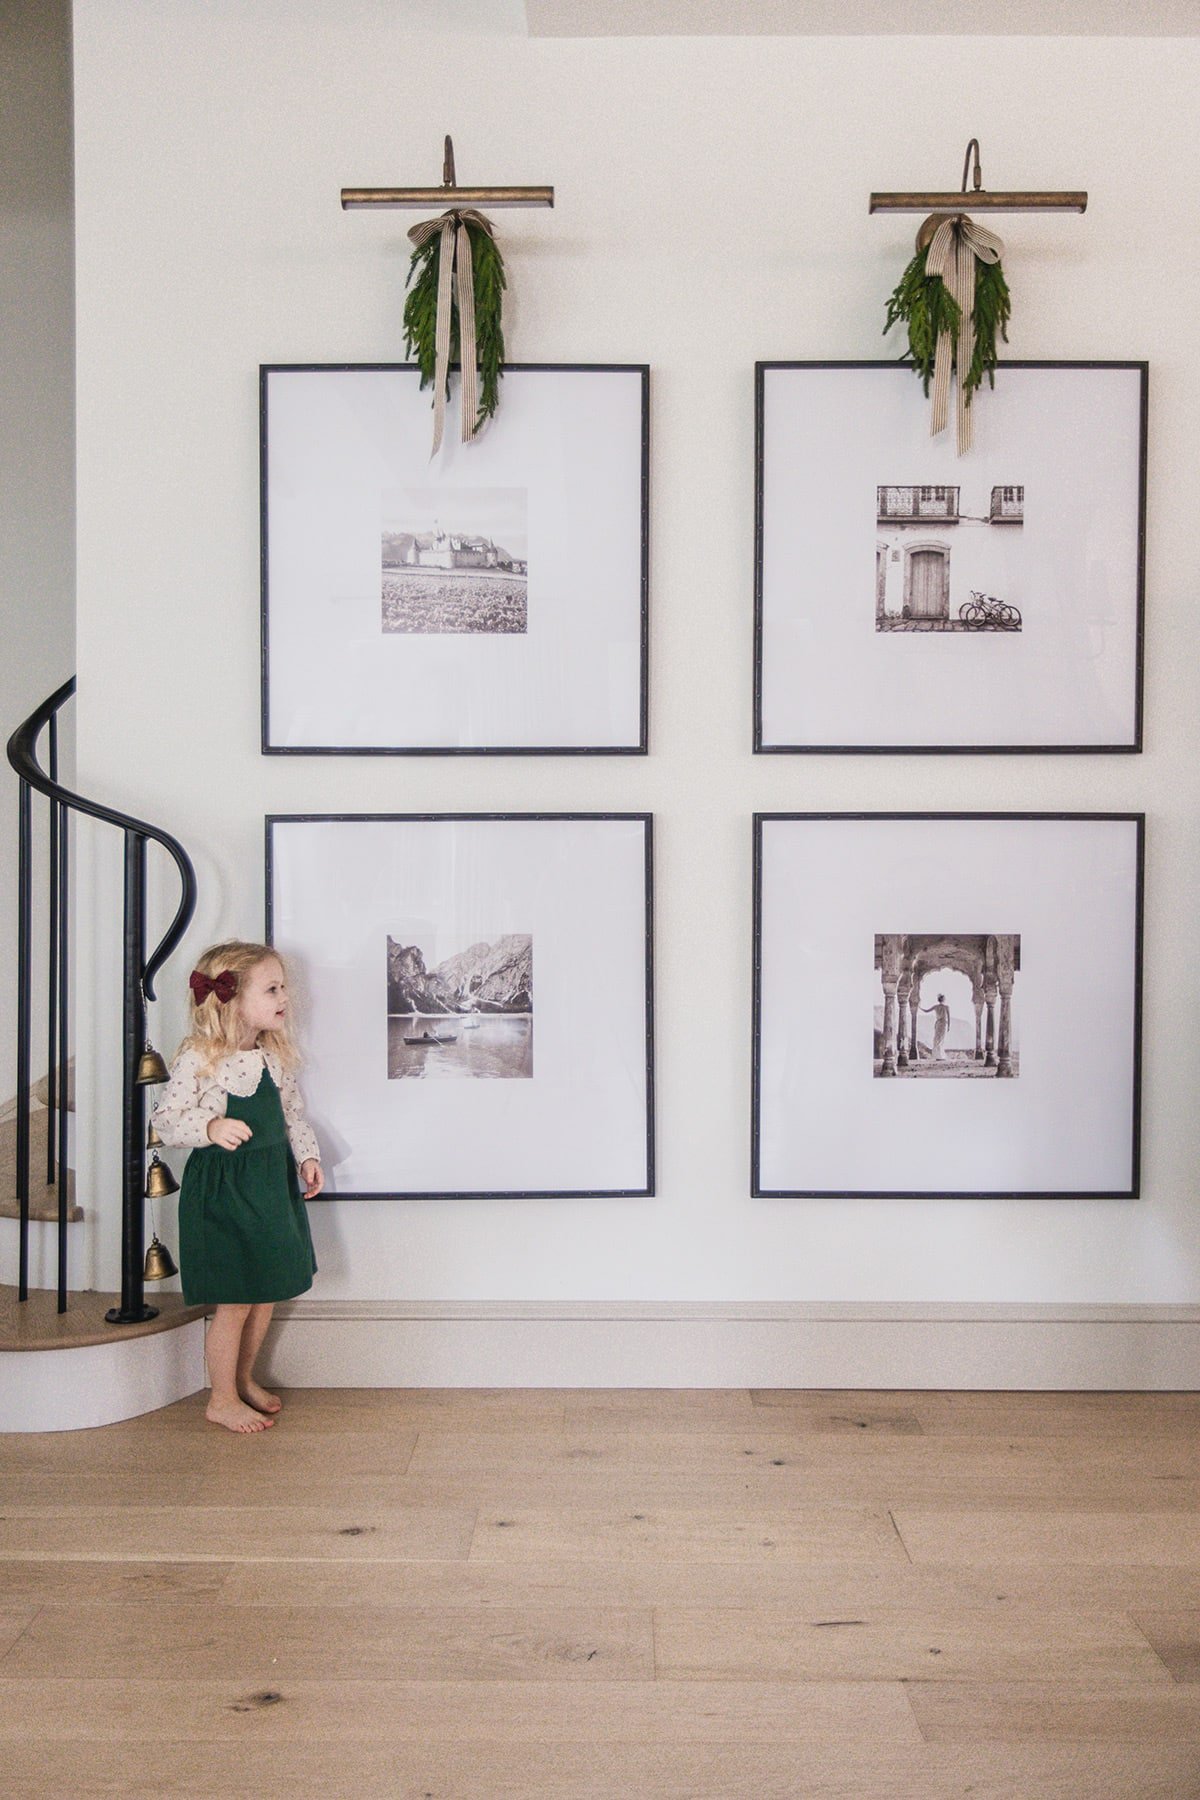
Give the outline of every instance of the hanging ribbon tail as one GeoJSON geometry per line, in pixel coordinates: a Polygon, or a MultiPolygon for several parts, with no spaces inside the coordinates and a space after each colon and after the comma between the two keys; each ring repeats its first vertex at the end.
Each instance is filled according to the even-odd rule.
{"type": "Polygon", "coordinates": [[[442,442],[448,391],[452,312],[451,303],[455,230],[453,217],[449,216],[443,222],[440,247],[435,350],[434,430],[431,457],[437,454],[442,442]]]}
{"type": "Polygon", "coordinates": [[[440,232],[439,270],[435,335],[434,429],[431,456],[437,455],[442,443],[448,392],[453,295],[456,274],[462,380],[462,441],[469,442],[477,435],[477,357],[472,253],[468,222],[494,235],[492,223],[474,209],[453,210],[412,227],[407,235],[416,250],[440,232]]]}
{"type": "Polygon", "coordinates": [[[461,375],[461,435],[463,443],[469,443],[475,437],[478,406],[477,397],[477,360],[472,251],[470,236],[466,223],[460,217],[457,236],[456,265],[457,269],[461,375]]]}
{"type": "Polygon", "coordinates": [[[965,384],[965,376],[972,364],[975,342],[974,311],[975,259],[972,246],[960,229],[956,249],[954,295],[960,307],[960,322],[957,347],[956,446],[959,456],[972,446],[972,416],[970,408],[970,393],[965,384]]]}
{"type": "MultiPolygon", "coordinates": [[[[945,428],[949,414],[949,401],[953,359],[953,345],[950,333],[944,330],[939,334],[936,346],[931,402],[930,434],[935,435],[945,428]]],[[[927,276],[936,276],[946,282],[947,270],[953,261],[956,238],[954,218],[948,218],[939,225],[930,243],[926,258],[925,271],[927,276]]]]}
{"type": "Polygon", "coordinates": [[[948,330],[939,333],[935,356],[930,425],[931,436],[945,428],[949,415],[949,398],[952,369],[957,362],[958,380],[956,399],[956,446],[958,455],[972,447],[973,435],[971,393],[963,384],[973,358],[975,345],[974,298],[977,260],[995,264],[1004,252],[999,237],[965,217],[953,216],[944,220],[933,235],[926,257],[926,275],[940,277],[960,310],[960,323],[956,347],[948,330]]]}

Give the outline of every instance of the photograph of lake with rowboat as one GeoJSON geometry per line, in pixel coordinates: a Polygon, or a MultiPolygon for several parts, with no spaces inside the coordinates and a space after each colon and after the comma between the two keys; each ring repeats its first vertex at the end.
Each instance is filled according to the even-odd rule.
{"type": "Polygon", "coordinates": [[[421,944],[388,934],[386,947],[387,1079],[422,1078],[530,1079],[533,1073],[532,936],[511,933],[472,944],[429,967],[421,944]]]}
{"type": "Polygon", "coordinates": [[[384,633],[445,634],[519,634],[527,632],[527,590],[528,568],[527,490],[515,488],[470,489],[408,488],[385,494],[381,535],[381,622],[384,633]]]}

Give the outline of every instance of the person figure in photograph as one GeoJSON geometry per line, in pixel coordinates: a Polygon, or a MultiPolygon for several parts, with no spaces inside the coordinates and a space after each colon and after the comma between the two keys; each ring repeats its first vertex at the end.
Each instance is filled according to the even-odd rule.
{"type": "Polygon", "coordinates": [[[932,1060],[946,1060],[943,1046],[950,1022],[950,1012],[943,993],[939,994],[935,1006],[919,1008],[923,1012],[931,1012],[935,1014],[933,1033],[932,1060]]]}

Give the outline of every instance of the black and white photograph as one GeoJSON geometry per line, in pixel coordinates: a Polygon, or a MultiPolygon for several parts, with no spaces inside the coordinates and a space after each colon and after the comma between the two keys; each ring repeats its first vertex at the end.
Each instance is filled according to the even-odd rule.
{"type": "Polygon", "coordinates": [[[381,535],[381,611],[383,632],[436,633],[524,633],[527,629],[527,590],[528,572],[527,495],[524,490],[426,489],[405,490],[389,501],[381,535]]]}
{"type": "Polygon", "coordinates": [[[877,486],[877,535],[875,547],[875,618],[878,631],[917,632],[1019,631],[1022,627],[1024,484],[993,484],[973,494],[969,481],[950,484],[890,483],[877,486]]]}
{"type": "Polygon", "coordinates": [[[1009,1079],[1019,1075],[1019,1049],[1014,994],[1020,967],[1020,934],[885,934],[875,936],[875,967],[879,980],[874,1019],[873,1066],[875,1076],[926,1079],[1009,1079]]]}
{"type": "Polygon", "coordinates": [[[642,365],[506,364],[503,407],[471,443],[462,444],[454,407],[440,451],[430,457],[430,403],[416,364],[265,366],[260,371],[262,743],[263,754],[384,755],[644,755],[648,749],[649,531],[649,371],[642,365]],[[313,670],[320,670],[320,704],[313,705],[313,670]]]}
{"type": "Polygon", "coordinates": [[[1148,377],[1145,363],[1003,362],[973,403],[974,447],[959,457],[952,432],[930,435],[928,398],[905,363],[768,363],[756,368],[756,540],[754,746],[756,753],[998,753],[1139,751],[1142,740],[1145,505],[1148,377]]]}
{"type": "Polygon", "coordinates": [[[274,815],[266,821],[267,933],[288,964],[289,984],[306,1046],[305,1097],[321,1148],[327,1195],[341,1199],[642,1196],[654,1192],[652,818],[646,814],[446,814],[274,815]]]}
{"type": "Polygon", "coordinates": [[[1132,1198],[1139,1192],[1141,999],[1144,819],[1140,814],[958,813],[768,814],[754,818],[754,969],[752,1079],[752,1193],[765,1197],[1132,1198]]]}
{"type": "Polygon", "coordinates": [[[491,941],[480,941],[435,962],[429,961],[419,944],[388,936],[386,961],[387,1069],[389,1079],[462,1077],[488,1079],[523,1079],[533,1075],[533,1008],[532,939],[529,934],[505,933],[491,941]]]}

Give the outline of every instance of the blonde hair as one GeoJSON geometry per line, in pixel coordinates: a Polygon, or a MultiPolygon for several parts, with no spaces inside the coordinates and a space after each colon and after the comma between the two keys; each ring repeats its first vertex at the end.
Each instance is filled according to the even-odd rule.
{"type": "MultiPolygon", "coordinates": [[[[239,1050],[243,1029],[237,994],[224,1003],[212,991],[199,1002],[189,988],[190,1029],[179,1050],[192,1049],[200,1055],[205,1072],[210,1074],[223,1059],[239,1050]]],[[[194,969],[211,980],[227,970],[237,978],[239,989],[250,972],[266,960],[275,960],[288,975],[282,956],[270,945],[232,940],[211,946],[198,958],[194,969]]],[[[285,1069],[294,1069],[300,1060],[285,1019],[284,1027],[258,1033],[257,1047],[275,1054],[285,1069]]]]}

